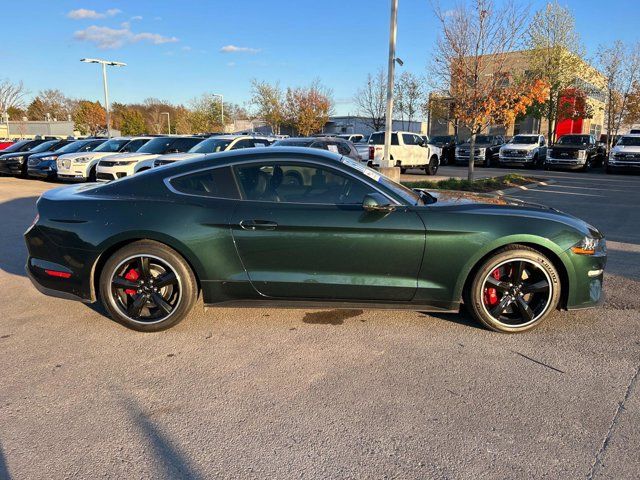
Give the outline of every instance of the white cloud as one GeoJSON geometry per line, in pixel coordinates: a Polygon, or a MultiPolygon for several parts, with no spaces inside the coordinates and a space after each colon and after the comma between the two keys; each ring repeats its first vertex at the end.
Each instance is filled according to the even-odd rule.
{"type": "Polygon", "coordinates": [[[234,67],[236,66],[236,62],[228,62],[226,65],[229,67],[234,67]]]}
{"type": "Polygon", "coordinates": [[[118,9],[109,9],[104,12],[98,12],[94,10],[86,9],[77,9],[68,12],[67,17],[75,20],[90,19],[99,19],[108,17],[112,17],[122,12],[118,9]]]}
{"type": "Polygon", "coordinates": [[[138,15],[134,16],[129,19],[132,21],[140,21],[144,18],[142,16],[138,15]]]}
{"type": "Polygon", "coordinates": [[[160,34],[144,32],[140,33],[133,33],[127,25],[120,29],[116,29],[93,25],[85,29],[74,32],[74,39],[81,41],[85,41],[96,44],[99,49],[113,49],[120,48],[127,44],[131,44],[145,41],[157,45],[168,43],[174,43],[180,41],[175,37],[167,37],[160,34]]]}
{"type": "Polygon", "coordinates": [[[183,46],[182,49],[184,51],[191,51],[192,49],[192,47],[188,46],[183,46]]]}
{"type": "Polygon", "coordinates": [[[221,47],[220,52],[225,53],[245,53],[254,54],[258,53],[261,49],[257,49],[248,47],[241,47],[233,45],[226,45],[226,46],[221,47]]]}

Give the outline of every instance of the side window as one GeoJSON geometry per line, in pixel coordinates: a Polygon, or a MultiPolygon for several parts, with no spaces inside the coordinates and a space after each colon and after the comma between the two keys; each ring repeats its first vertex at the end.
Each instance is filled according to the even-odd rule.
{"type": "Polygon", "coordinates": [[[396,133],[392,133],[391,144],[392,145],[399,145],[398,134],[396,133]]]}
{"type": "Polygon", "coordinates": [[[402,134],[403,142],[406,145],[415,145],[415,140],[413,135],[409,134],[402,134]]]}
{"type": "Polygon", "coordinates": [[[328,150],[328,147],[326,142],[322,141],[316,141],[309,145],[309,148],[314,148],[328,150]]]}
{"type": "Polygon", "coordinates": [[[239,194],[233,176],[229,167],[223,167],[186,175],[174,178],[170,182],[172,186],[176,191],[187,194],[211,197],[234,199],[239,199],[239,194]]]}
{"type": "Polygon", "coordinates": [[[373,188],[363,182],[344,173],[319,165],[296,164],[287,162],[234,167],[244,199],[248,200],[287,203],[356,205],[361,205],[365,195],[374,192],[373,188]]]}
{"type": "Polygon", "coordinates": [[[348,143],[346,142],[335,142],[337,143],[338,153],[342,155],[347,156],[351,153],[351,150],[348,143]]]}

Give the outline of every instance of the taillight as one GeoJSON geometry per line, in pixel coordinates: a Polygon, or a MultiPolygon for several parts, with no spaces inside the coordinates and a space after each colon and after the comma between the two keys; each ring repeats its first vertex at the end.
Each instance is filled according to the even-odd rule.
{"type": "Polygon", "coordinates": [[[369,160],[373,160],[374,158],[375,151],[375,147],[371,146],[369,148],[369,160]]]}

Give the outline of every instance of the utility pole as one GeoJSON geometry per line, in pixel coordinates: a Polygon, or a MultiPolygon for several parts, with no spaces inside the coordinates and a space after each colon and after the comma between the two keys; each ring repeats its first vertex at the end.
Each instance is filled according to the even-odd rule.
{"type": "Polygon", "coordinates": [[[171,128],[170,117],[170,113],[168,112],[161,112],[160,115],[166,115],[167,117],[168,130],[168,134],[171,134],[171,128]]]}
{"type": "MultiPolygon", "coordinates": [[[[381,167],[388,168],[393,168],[390,158],[390,149],[393,125],[393,102],[394,78],[396,57],[395,56],[396,46],[397,18],[398,0],[391,0],[390,32],[389,39],[388,69],[387,88],[386,119],[383,162],[381,162],[381,167]]],[[[393,175],[392,171],[388,171],[393,175]]]]}
{"type": "Polygon", "coordinates": [[[106,66],[118,66],[116,67],[126,66],[126,64],[121,62],[110,61],[98,59],[83,58],[79,61],[86,63],[96,63],[101,64],[102,68],[103,83],[105,104],[106,118],[107,137],[111,139],[110,116],[110,109],[107,77],[106,66]]]}

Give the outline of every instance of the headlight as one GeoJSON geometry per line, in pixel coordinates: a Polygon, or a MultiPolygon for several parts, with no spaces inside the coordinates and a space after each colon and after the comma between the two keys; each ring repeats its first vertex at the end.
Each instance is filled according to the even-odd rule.
{"type": "Polygon", "coordinates": [[[606,242],[604,238],[597,239],[592,237],[586,236],[579,242],[571,248],[572,252],[576,254],[585,255],[589,255],[602,254],[606,253],[606,242]]]}
{"type": "Polygon", "coordinates": [[[535,154],[534,150],[531,150],[527,152],[526,155],[527,158],[533,158],[535,154]]]}
{"type": "Polygon", "coordinates": [[[57,158],[57,156],[48,156],[41,158],[41,161],[55,161],[57,158]]]}
{"type": "Polygon", "coordinates": [[[615,153],[616,153],[613,149],[609,154],[609,158],[612,159],[616,158],[615,157],[615,153]]]}
{"type": "Polygon", "coordinates": [[[552,156],[552,151],[551,149],[547,149],[546,157],[549,158],[553,157],[552,156]]]}
{"type": "Polygon", "coordinates": [[[88,163],[91,159],[88,157],[80,157],[73,160],[73,163],[81,164],[88,163]]]}
{"type": "Polygon", "coordinates": [[[586,159],[586,150],[579,150],[578,153],[578,159],[586,159]]]}

